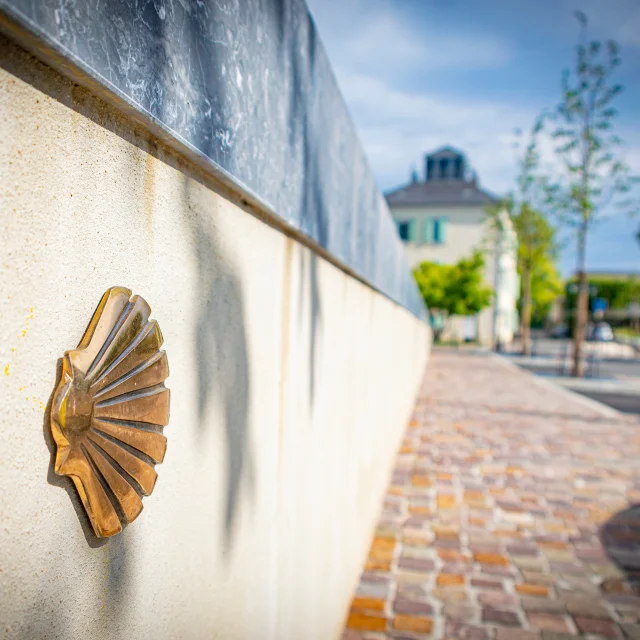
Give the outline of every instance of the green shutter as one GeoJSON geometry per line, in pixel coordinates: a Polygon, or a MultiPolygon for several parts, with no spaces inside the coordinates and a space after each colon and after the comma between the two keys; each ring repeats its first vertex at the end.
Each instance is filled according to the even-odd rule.
{"type": "Polygon", "coordinates": [[[437,244],[446,244],[446,236],[447,218],[439,218],[437,221],[437,238],[436,240],[437,244]]]}
{"type": "Polygon", "coordinates": [[[408,221],[409,223],[409,230],[408,241],[411,242],[415,242],[416,240],[416,219],[412,219],[408,221]]]}
{"type": "Polygon", "coordinates": [[[423,242],[427,244],[432,244],[434,237],[434,219],[428,218],[424,221],[423,232],[423,242]]]}

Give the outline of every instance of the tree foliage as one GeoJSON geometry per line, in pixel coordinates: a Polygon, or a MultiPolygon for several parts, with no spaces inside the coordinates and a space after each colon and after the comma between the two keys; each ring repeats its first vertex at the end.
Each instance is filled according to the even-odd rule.
{"type": "Polygon", "coordinates": [[[555,241],[555,231],[543,214],[531,208],[528,204],[524,204],[517,213],[512,214],[512,221],[519,241],[518,252],[518,262],[520,270],[529,270],[533,271],[540,262],[553,262],[557,255],[557,247],[555,241]]]}
{"type": "Polygon", "coordinates": [[[622,141],[612,133],[617,111],[613,104],[623,87],[612,79],[621,62],[618,44],[611,39],[605,43],[587,40],[587,17],[579,11],[576,15],[581,27],[581,31],[573,70],[564,72],[562,80],[562,98],[554,114],[556,127],[552,134],[556,144],[555,151],[561,162],[557,180],[549,185],[549,201],[559,218],[576,229],[578,282],[579,288],[577,311],[575,315],[573,375],[581,377],[584,367],[582,355],[584,335],[588,316],[588,295],[586,270],[586,249],[589,230],[602,214],[615,208],[623,208],[630,212],[635,210],[634,204],[628,197],[637,178],[631,176],[618,151],[622,141]]]}
{"type": "Polygon", "coordinates": [[[523,353],[528,355],[531,351],[530,329],[532,321],[541,322],[554,299],[562,290],[560,279],[555,266],[557,251],[554,229],[540,210],[546,202],[547,182],[539,171],[540,157],[538,146],[538,136],[542,129],[544,120],[542,116],[535,121],[526,141],[521,131],[516,131],[517,139],[515,144],[517,173],[515,189],[505,201],[487,208],[487,213],[496,232],[504,232],[506,220],[509,220],[517,238],[517,267],[521,282],[519,304],[523,353]]]}
{"type": "MultiPolygon", "coordinates": [[[[522,281],[530,276],[530,290],[531,320],[536,323],[543,321],[554,299],[562,293],[562,283],[555,264],[557,257],[557,246],[555,240],[555,231],[543,214],[530,208],[528,204],[524,204],[518,213],[512,217],[518,240],[518,272],[522,281]]],[[[522,306],[526,288],[522,286],[520,305],[522,306]]]]}
{"type": "Polygon", "coordinates": [[[562,79],[562,99],[552,116],[556,126],[552,133],[556,153],[561,161],[562,171],[557,181],[549,185],[550,201],[561,220],[585,232],[609,206],[634,212],[638,204],[627,196],[639,178],[630,175],[629,168],[622,160],[619,151],[622,140],[612,132],[618,112],[612,103],[624,88],[613,80],[613,74],[621,62],[619,47],[615,41],[609,39],[604,46],[598,41],[587,41],[587,18],[582,12],[575,12],[581,27],[574,71],[565,70],[562,79]]]}
{"type": "Polygon", "coordinates": [[[563,283],[554,261],[547,256],[545,256],[538,261],[533,268],[532,273],[531,296],[532,313],[531,314],[532,325],[542,325],[547,318],[552,305],[558,296],[563,293],[563,283]]]}
{"type": "MultiPolygon", "coordinates": [[[[622,275],[618,277],[612,276],[589,276],[588,281],[590,302],[594,297],[606,299],[610,310],[624,310],[632,303],[640,301],[640,279],[632,276],[622,275]]],[[[568,310],[574,309],[576,305],[576,300],[577,296],[575,290],[576,279],[573,278],[567,282],[565,303],[568,310]]]]}
{"type": "Polygon", "coordinates": [[[441,313],[446,317],[452,315],[475,315],[490,304],[493,293],[491,288],[484,284],[483,280],[484,258],[482,253],[475,251],[470,257],[462,259],[453,265],[443,265],[430,262],[424,262],[414,269],[414,275],[420,291],[431,313],[441,313]]]}

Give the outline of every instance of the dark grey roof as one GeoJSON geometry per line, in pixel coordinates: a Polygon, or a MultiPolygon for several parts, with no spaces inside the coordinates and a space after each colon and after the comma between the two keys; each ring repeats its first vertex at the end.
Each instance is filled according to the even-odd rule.
{"type": "Polygon", "coordinates": [[[498,202],[498,198],[482,190],[473,182],[468,182],[460,180],[432,180],[424,182],[412,183],[389,192],[385,196],[390,207],[408,206],[451,205],[451,206],[480,205],[498,202]]]}
{"type": "Polygon", "coordinates": [[[429,158],[435,158],[438,156],[445,155],[449,156],[450,155],[465,157],[465,153],[449,145],[445,145],[432,152],[424,155],[429,158]]]}

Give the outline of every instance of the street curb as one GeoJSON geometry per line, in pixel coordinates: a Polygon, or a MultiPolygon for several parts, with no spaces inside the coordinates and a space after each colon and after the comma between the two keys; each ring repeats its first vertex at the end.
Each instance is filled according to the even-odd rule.
{"type": "Polygon", "coordinates": [[[534,382],[540,386],[553,390],[589,408],[605,417],[618,419],[625,418],[626,414],[604,404],[598,401],[587,397],[539,376],[534,373],[520,367],[503,356],[493,353],[491,355],[493,360],[508,368],[517,369],[518,371],[531,377],[534,382]]]}

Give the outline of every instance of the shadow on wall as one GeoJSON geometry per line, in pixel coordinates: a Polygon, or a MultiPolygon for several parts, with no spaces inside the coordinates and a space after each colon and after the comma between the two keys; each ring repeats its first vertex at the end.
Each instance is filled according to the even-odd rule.
{"type": "Polygon", "coordinates": [[[600,532],[600,539],[603,546],[611,560],[623,573],[632,590],[640,596],[640,502],[616,514],[603,525],[600,532]]]}
{"type": "MultiPolygon", "coordinates": [[[[290,128],[289,133],[289,153],[292,158],[298,153],[298,143],[301,143],[303,179],[303,184],[300,195],[300,210],[313,217],[308,222],[320,246],[326,247],[328,242],[327,214],[323,189],[327,187],[321,168],[322,154],[323,150],[318,143],[322,136],[311,130],[308,105],[313,104],[315,97],[315,86],[304,86],[303,78],[313,78],[318,44],[314,27],[309,30],[308,50],[306,56],[301,56],[299,50],[307,42],[300,33],[285,33],[286,22],[283,3],[278,3],[279,7],[276,12],[279,20],[278,31],[281,40],[280,49],[285,51],[287,39],[290,52],[291,67],[290,74],[288,104],[290,128]],[[308,72],[301,68],[304,63],[309,65],[308,72]]],[[[303,305],[305,280],[309,282],[310,327],[309,346],[309,388],[310,410],[315,402],[317,344],[322,323],[322,312],[318,281],[318,256],[313,252],[309,252],[309,261],[305,260],[304,253],[300,254],[300,278],[299,305],[303,305]]],[[[299,318],[304,317],[300,309],[299,318]]]]}
{"type": "MultiPolygon", "coordinates": [[[[219,427],[207,419],[210,401],[217,396],[222,406],[225,442],[226,486],[223,539],[225,558],[231,547],[243,491],[252,499],[254,486],[253,458],[250,450],[249,427],[250,370],[245,327],[244,295],[241,282],[220,240],[210,212],[201,210],[191,190],[192,178],[210,188],[202,179],[185,171],[185,167],[177,166],[183,173],[183,211],[189,213],[185,226],[195,248],[197,271],[195,298],[197,305],[194,333],[194,348],[197,367],[197,433],[200,441],[206,430],[219,427]]],[[[233,154],[234,147],[221,145],[216,140],[216,131],[229,129],[227,120],[230,115],[225,108],[225,87],[220,75],[221,64],[216,58],[215,48],[204,52],[208,64],[198,72],[191,68],[183,86],[177,87],[166,77],[164,84],[168,91],[177,91],[193,100],[193,110],[212,111],[211,130],[205,133],[204,154],[221,162],[219,155],[233,154]],[[216,87],[216,95],[211,97],[214,102],[203,102],[194,86],[199,83],[216,87]]],[[[196,33],[207,20],[203,7],[194,7],[183,27],[183,40],[189,40],[189,46],[197,50],[201,40],[196,33]]],[[[164,43],[163,72],[171,59],[173,42],[162,35],[158,40],[164,43]]],[[[164,32],[165,23],[161,19],[154,27],[160,35],[164,32]]],[[[186,110],[182,117],[188,119],[194,114],[186,110]]]]}
{"type": "Polygon", "coordinates": [[[194,346],[198,378],[197,389],[198,433],[201,438],[206,430],[216,426],[207,421],[208,410],[211,400],[217,396],[222,404],[226,449],[226,488],[224,522],[225,552],[231,547],[242,492],[246,489],[248,497],[252,497],[254,490],[253,456],[250,448],[249,429],[250,368],[245,327],[244,295],[241,282],[233,268],[232,263],[220,241],[211,216],[200,210],[190,193],[190,178],[184,177],[184,203],[190,216],[188,222],[196,252],[197,276],[197,291],[194,296],[198,305],[194,335],[194,346]]]}
{"type": "MultiPolygon", "coordinates": [[[[220,426],[207,423],[207,408],[213,398],[218,396],[223,407],[227,473],[224,522],[224,538],[227,549],[231,544],[241,496],[245,490],[250,498],[254,485],[254,470],[248,430],[250,375],[242,284],[230,261],[207,212],[199,212],[189,196],[189,180],[195,180],[209,189],[218,190],[215,183],[171,152],[167,152],[131,121],[95,96],[22,53],[13,53],[13,46],[4,36],[0,36],[1,66],[69,108],[184,174],[184,200],[190,217],[188,223],[197,259],[197,312],[194,329],[194,347],[198,371],[197,400],[199,434],[220,426]]],[[[273,16],[280,22],[279,33],[292,52],[293,65],[290,71],[288,106],[292,127],[288,155],[303,154],[304,186],[300,193],[301,207],[315,217],[312,224],[322,245],[326,245],[329,235],[326,218],[320,215],[326,206],[323,189],[331,187],[320,176],[332,165],[315,142],[322,136],[311,135],[309,118],[305,106],[305,95],[314,95],[315,87],[302,85],[303,64],[314,66],[317,43],[312,37],[306,56],[293,55],[298,45],[295,33],[285,33],[285,3],[279,2],[273,16]]],[[[64,488],[69,495],[89,546],[103,548],[109,565],[108,582],[123,581],[126,573],[126,531],[110,541],[96,538],[70,478],[57,477],[50,466],[48,480],[50,484],[64,488]]],[[[312,403],[315,396],[317,344],[322,322],[321,298],[318,281],[318,256],[310,250],[308,259],[301,264],[303,283],[308,281],[311,327],[309,365],[310,398],[312,403]]],[[[53,454],[55,448],[50,437],[48,411],[44,423],[45,440],[53,454]]],[[[225,113],[216,111],[215,127],[225,127],[225,113]]],[[[192,20],[185,30],[185,37],[192,37],[197,24],[192,20]]],[[[214,76],[217,72],[216,60],[209,60],[208,68],[214,76]]],[[[162,33],[162,24],[154,26],[162,33]]],[[[208,145],[214,145],[212,134],[208,145]]]]}
{"type": "Polygon", "coordinates": [[[300,252],[300,282],[298,296],[298,317],[300,322],[304,316],[302,307],[306,299],[305,292],[305,282],[308,281],[309,289],[308,293],[310,326],[309,345],[309,356],[308,369],[310,410],[313,409],[315,399],[316,377],[316,366],[317,344],[319,340],[322,323],[322,314],[321,301],[318,280],[318,256],[310,250],[309,252],[300,252]],[[304,258],[306,253],[308,259],[304,258]]]}

